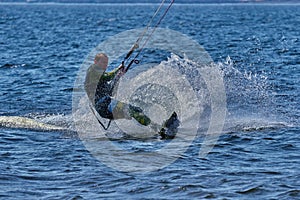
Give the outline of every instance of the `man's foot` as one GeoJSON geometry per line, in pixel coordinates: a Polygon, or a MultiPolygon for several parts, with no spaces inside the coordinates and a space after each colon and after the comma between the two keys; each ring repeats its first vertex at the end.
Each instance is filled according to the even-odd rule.
{"type": "Polygon", "coordinates": [[[179,120],[176,112],[173,112],[173,113],[169,119],[163,124],[163,126],[159,132],[161,139],[173,139],[175,137],[178,130],[179,124],[180,126],[180,122],[179,120]]]}

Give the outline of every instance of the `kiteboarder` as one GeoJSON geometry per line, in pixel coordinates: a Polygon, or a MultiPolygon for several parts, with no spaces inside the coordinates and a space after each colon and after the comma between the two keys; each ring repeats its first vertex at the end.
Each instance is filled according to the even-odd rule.
{"type": "Polygon", "coordinates": [[[113,90],[120,77],[126,73],[129,70],[133,63],[138,64],[139,62],[138,57],[153,34],[175,1],[171,0],[169,4],[151,31],[149,29],[155,17],[160,11],[165,3],[165,0],[163,0],[142,33],[129,51],[119,67],[110,72],[107,72],[108,58],[106,54],[100,53],[95,56],[94,62],[87,71],[85,82],[84,84],[85,90],[91,103],[91,107],[93,114],[97,117],[96,112],[103,118],[110,119],[107,127],[97,118],[101,126],[106,130],[109,128],[111,120],[124,119],[130,119],[134,118],[140,125],[148,126],[160,134],[163,139],[173,138],[177,132],[177,129],[180,123],[176,112],[173,113],[170,118],[163,123],[163,125],[158,125],[151,121],[149,117],[144,114],[142,109],[133,105],[118,101],[112,97],[113,90]],[[138,51],[132,60],[128,61],[132,55],[138,48],[138,51]],[[150,32],[144,41],[144,37],[149,30],[150,32]],[[143,39],[143,43],[140,49],[139,45],[143,39]],[[129,61],[128,65],[124,64],[129,61]]]}
{"type": "Polygon", "coordinates": [[[106,54],[102,53],[98,53],[94,59],[94,63],[88,69],[86,75],[84,86],[88,97],[92,105],[101,117],[112,120],[123,119],[130,119],[134,118],[138,123],[145,126],[149,126],[153,129],[159,132],[159,133],[163,139],[169,138],[173,138],[177,132],[177,129],[179,125],[179,121],[176,113],[174,112],[170,118],[162,125],[158,125],[152,122],[150,118],[144,114],[142,109],[133,105],[124,103],[117,100],[112,97],[114,87],[114,83],[113,81],[115,77],[120,76],[124,73],[124,65],[122,64],[117,68],[111,72],[107,72],[108,62],[108,58],[106,54]]]}

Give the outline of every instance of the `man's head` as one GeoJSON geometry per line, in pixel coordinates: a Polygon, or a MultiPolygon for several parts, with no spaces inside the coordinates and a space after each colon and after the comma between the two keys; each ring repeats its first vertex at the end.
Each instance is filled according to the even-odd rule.
{"type": "Polygon", "coordinates": [[[98,66],[103,70],[106,70],[107,68],[108,63],[108,59],[107,55],[103,53],[100,53],[96,55],[94,60],[94,64],[98,66]]]}

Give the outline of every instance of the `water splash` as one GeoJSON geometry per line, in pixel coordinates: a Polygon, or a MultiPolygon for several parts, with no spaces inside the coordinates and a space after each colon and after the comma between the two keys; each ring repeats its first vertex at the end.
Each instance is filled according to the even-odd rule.
{"type": "Polygon", "coordinates": [[[217,63],[223,74],[225,83],[227,98],[228,111],[227,122],[225,126],[225,132],[238,131],[250,131],[284,127],[290,125],[289,122],[280,119],[279,115],[276,111],[276,109],[273,104],[274,97],[271,84],[267,73],[263,71],[258,73],[248,70],[241,71],[231,58],[228,56],[224,62],[217,63]]]}
{"type": "MultiPolygon", "coordinates": [[[[226,129],[230,131],[234,129],[242,130],[251,130],[275,127],[287,126],[288,123],[270,117],[270,110],[275,110],[272,106],[273,97],[271,87],[268,81],[268,75],[263,72],[259,74],[251,71],[240,71],[235,65],[233,60],[228,56],[224,62],[220,62],[215,64],[222,73],[225,83],[227,99],[228,113],[226,129]]],[[[183,122],[191,126],[197,120],[199,120],[200,132],[202,133],[207,130],[207,125],[211,113],[210,106],[210,97],[208,89],[199,69],[194,65],[197,65],[186,57],[182,58],[173,54],[165,61],[161,62],[161,65],[169,69],[174,69],[179,71],[189,82],[196,93],[198,100],[197,104],[201,107],[202,114],[200,119],[189,119],[182,117],[183,122]]],[[[74,130],[73,117],[63,114],[46,114],[32,113],[25,116],[0,116],[0,124],[2,127],[36,129],[43,131],[60,130],[74,130]]],[[[175,105],[180,106],[177,99],[173,99],[174,94],[168,95],[170,105],[163,105],[171,112],[175,105]]],[[[130,98],[136,102],[140,101],[146,96],[135,96],[130,98]]],[[[151,92],[159,92],[158,96],[163,95],[167,91],[158,89],[151,92]]],[[[145,107],[149,115],[156,116],[150,112],[156,110],[153,108],[145,107]]],[[[115,133],[109,133],[113,137],[116,135],[124,137],[114,128],[115,133]]],[[[188,110],[181,110],[180,113],[191,112],[188,110]]],[[[168,72],[165,70],[165,78],[168,79],[168,72]]],[[[150,99],[154,95],[147,94],[150,99]]],[[[188,130],[188,127],[184,127],[185,131],[188,130]]],[[[186,102],[186,104],[192,104],[192,102],[186,102]]],[[[163,121],[160,118],[156,121],[163,121]]],[[[180,88],[181,91],[186,88],[180,88]]],[[[168,116],[165,113],[164,117],[168,116]]],[[[135,75],[136,71],[132,73],[135,75]]]]}

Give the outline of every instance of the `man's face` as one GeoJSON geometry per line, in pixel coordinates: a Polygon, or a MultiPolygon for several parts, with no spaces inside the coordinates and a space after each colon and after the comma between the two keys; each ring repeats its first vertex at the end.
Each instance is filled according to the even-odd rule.
{"type": "Polygon", "coordinates": [[[108,59],[107,58],[103,56],[104,57],[102,57],[98,60],[99,61],[95,60],[95,64],[101,68],[102,70],[106,70],[107,68],[108,63],[108,59]]]}

